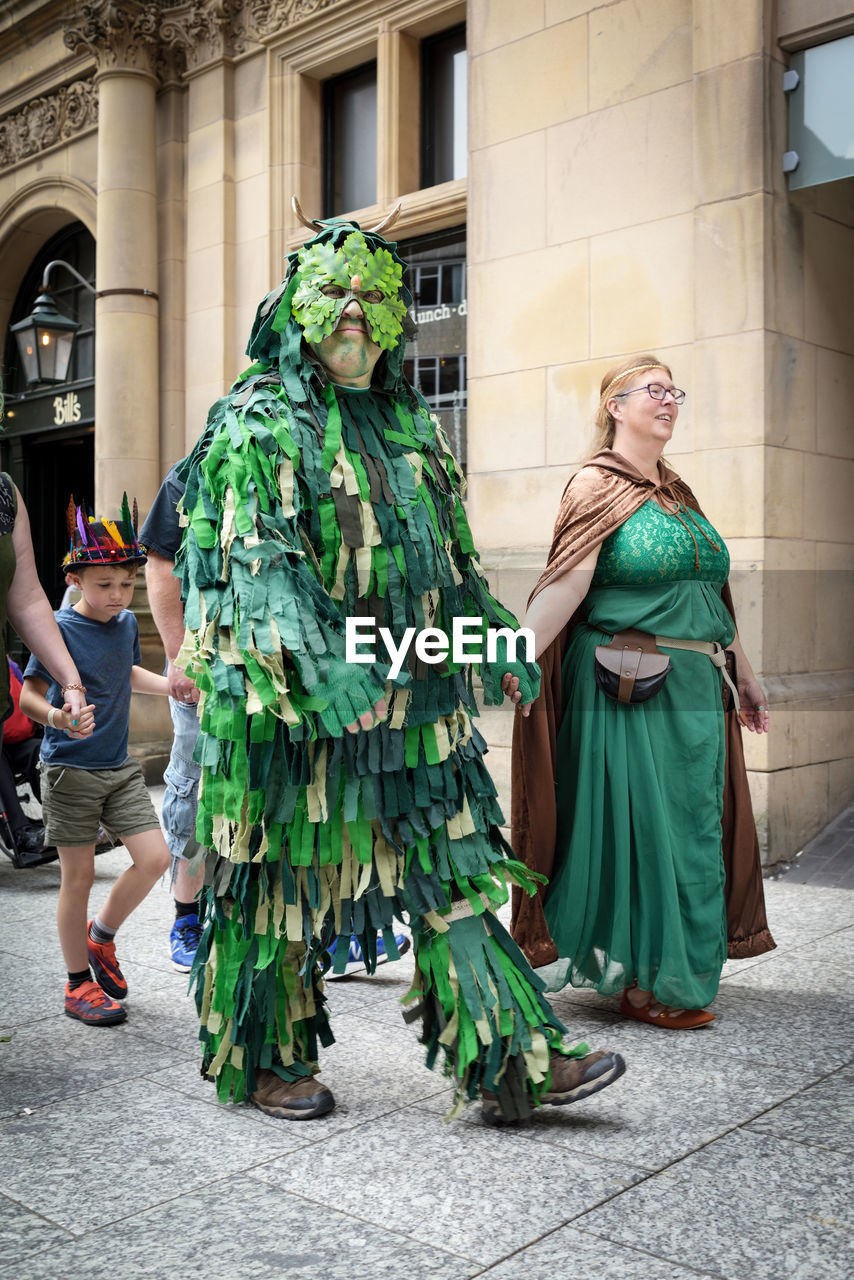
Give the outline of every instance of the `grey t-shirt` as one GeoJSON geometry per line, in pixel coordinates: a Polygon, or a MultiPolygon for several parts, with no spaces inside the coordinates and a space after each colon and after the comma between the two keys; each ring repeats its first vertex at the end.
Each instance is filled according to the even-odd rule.
{"type": "Polygon", "coordinates": [[[139,532],[139,540],[142,545],[158,554],[165,559],[174,561],[181,544],[183,531],[178,521],[177,504],[183,495],[185,487],[177,475],[177,467],[176,463],[168,472],[160,487],[149,512],[139,532]]]}

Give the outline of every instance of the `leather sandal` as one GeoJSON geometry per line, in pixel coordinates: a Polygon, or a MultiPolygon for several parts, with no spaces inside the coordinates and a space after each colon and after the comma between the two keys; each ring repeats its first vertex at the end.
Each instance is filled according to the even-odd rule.
{"type": "Polygon", "coordinates": [[[661,1004],[652,997],[643,1006],[635,1007],[628,998],[628,994],[624,990],[619,1011],[623,1015],[651,1025],[667,1029],[680,1030],[695,1029],[709,1024],[715,1020],[715,1015],[705,1009],[695,1009],[691,1010],[674,1008],[661,1004]]]}

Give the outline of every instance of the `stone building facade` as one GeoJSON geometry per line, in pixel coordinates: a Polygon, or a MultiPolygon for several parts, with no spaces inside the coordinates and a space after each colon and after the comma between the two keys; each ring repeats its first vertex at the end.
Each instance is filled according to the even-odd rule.
{"type": "MultiPolygon", "coordinates": [[[[370,199],[336,211],[376,222],[394,201],[403,200],[398,239],[423,249],[424,292],[455,272],[453,359],[429,336],[429,324],[449,307],[424,303],[421,372],[465,419],[470,516],[494,586],[518,611],[541,567],[561,489],[589,448],[599,380],[613,360],[640,350],[658,351],[690,394],[668,456],[693,486],[732,550],[741,633],[769,694],[775,726],[768,740],[748,742],[748,761],[766,863],[787,859],[850,799],[854,786],[854,681],[851,670],[854,431],[854,176],[793,190],[782,167],[789,144],[783,76],[798,53],[854,34],[852,0],[246,0],[8,0],[0,9],[0,318],[4,332],[25,306],[28,271],[69,227],[94,240],[94,375],[63,393],[18,389],[10,396],[2,463],[16,475],[40,530],[81,455],[100,511],[116,508],[126,487],[147,507],[165,470],[193,444],[211,403],[239,373],[256,304],[281,275],[283,254],[302,237],[289,200],[295,192],[308,213],[327,213],[336,85],[352,113],[366,75],[372,87],[363,163],[371,168],[370,199]],[[427,92],[451,92],[427,56],[465,24],[468,119],[464,153],[448,170],[424,168],[428,122],[448,123],[427,92]]],[[[508,719],[489,717],[497,775],[506,780],[508,719]]],[[[133,729],[138,742],[168,735],[148,705],[133,729]]],[[[156,638],[148,628],[150,662],[157,664],[156,638]]]]}

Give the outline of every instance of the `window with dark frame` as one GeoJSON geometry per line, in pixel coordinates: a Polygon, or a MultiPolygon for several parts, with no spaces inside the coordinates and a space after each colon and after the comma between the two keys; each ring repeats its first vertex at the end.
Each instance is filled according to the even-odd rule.
{"type": "Polygon", "coordinates": [[[467,64],[465,23],[456,27],[423,41],[421,49],[421,187],[429,187],[467,176],[467,64]]]}
{"type": "Polygon", "coordinates": [[[408,379],[418,387],[432,408],[439,410],[453,410],[456,405],[464,409],[466,398],[466,355],[445,356],[418,356],[405,362],[405,373],[408,379]]]}
{"type": "Polygon", "coordinates": [[[426,236],[400,244],[401,256],[409,263],[406,282],[413,296],[413,315],[417,328],[416,336],[408,342],[404,375],[417,386],[438,418],[456,457],[464,468],[466,457],[466,319],[467,313],[465,228],[458,228],[426,236]]]}
{"type": "Polygon", "coordinates": [[[323,217],[334,217],[349,211],[372,206],[377,199],[377,63],[372,61],[325,82],[323,90],[323,117],[324,137],[323,160],[323,217]]]}

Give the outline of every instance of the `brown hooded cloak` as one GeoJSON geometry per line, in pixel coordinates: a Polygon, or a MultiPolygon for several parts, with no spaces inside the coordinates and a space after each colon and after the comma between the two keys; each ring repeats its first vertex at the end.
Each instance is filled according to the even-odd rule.
{"type": "MultiPolygon", "coordinates": [[[[556,813],[557,735],[563,713],[561,675],[564,656],[573,629],[584,617],[579,609],[539,659],[542,675],[542,690],[528,717],[514,717],[512,768],[512,847],[531,869],[550,879],[555,861],[556,813]]],[[[596,454],[568,483],[562,497],[546,567],[531,595],[531,601],[545,586],[574,567],[656,493],[660,493],[694,511],[702,512],[690,488],[661,461],[659,483],[647,479],[622,456],[607,448],[596,454]]],[[[759,955],[775,947],[766,919],[759,849],[745,767],[740,725],[734,708],[726,711],[726,761],[722,823],[722,836],[729,957],[738,958],[759,955]]],[[[535,968],[559,959],[544,918],[542,888],[532,897],[513,887],[512,934],[535,968]]],[[[728,583],[721,592],[724,604],[735,617],[728,583]]]]}

